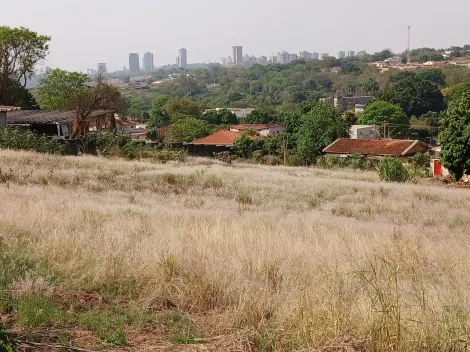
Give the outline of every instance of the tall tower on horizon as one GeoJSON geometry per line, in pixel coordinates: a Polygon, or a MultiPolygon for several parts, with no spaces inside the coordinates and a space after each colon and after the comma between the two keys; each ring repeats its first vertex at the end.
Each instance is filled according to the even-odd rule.
{"type": "Polygon", "coordinates": [[[180,68],[184,68],[187,67],[187,51],[185,48],[181,48],[179,51],[179,56],[178,65],[180,68]]]}
{"type": "Polygon", "coordinates": [[[143,61],[143,68],[144,72],[149,73],[153,72],[154,68],[154,62],[153,53],[148,52],[144,54],[143,61]]]}
{"type": "Polygon", "coordinates": [[[243,47],[241,46],[233,46],[232,49],[232,57],[233,63],[237,65],[241,65],[243,62],[243,47]]]}
{"type": "Polygon", "coordinates": [[[139,54],[137,53],[130,53],[129,56],[129,70],[131,75],[139,75],[140,73],[140,69],[139,54]]]}

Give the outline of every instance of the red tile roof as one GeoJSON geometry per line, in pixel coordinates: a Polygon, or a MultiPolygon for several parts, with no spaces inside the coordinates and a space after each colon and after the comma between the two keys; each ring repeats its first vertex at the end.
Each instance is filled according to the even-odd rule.
{"type": "Polygon", "coordinates": [[[422,151],[429,150],[430,146],[422,142],[415,140],[397,140],[385,139],[379,140],[357,139],[352,139],[342,138],[337,140],[327,147],[323,149],[323,152],[329,154],[347,154],[358,153],[364,155],[379,155],[402,156],[410,155],[422,151]]]}
{"type": "Polygon", "coordinates": [[[235,139],[239,138],[241,134],[240,132],[236,132],[224,130],[222,130],[203,138],[194,141],[189,144],[196,145],[220,145],[231,146],[235,143],[235,139]]]}
{"type": "Polygon", "coordinates": [[[232,125],[231,128],[234,129],[241,130],[250,129],[256,131],[258,131],[274,127],[282,127],[282,125],[264,124],[240,124],[236,125],[232,125]]]}

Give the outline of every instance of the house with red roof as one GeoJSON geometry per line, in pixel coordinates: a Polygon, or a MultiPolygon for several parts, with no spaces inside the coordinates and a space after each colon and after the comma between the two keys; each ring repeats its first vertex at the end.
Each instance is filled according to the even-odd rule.
{"type": "Polygon", "coordinates": [[[386,156],[407,158],[419,153],[423,153],[430,150],[431,146],[418,140],[407,140],[385,139],[371,140],[373,139],[359,139],[340,138],[322,150],[324,153],[331,156],[347,157],[353,154],[360,154],[366,157],[379,158],[388,157],[386,156]]]}

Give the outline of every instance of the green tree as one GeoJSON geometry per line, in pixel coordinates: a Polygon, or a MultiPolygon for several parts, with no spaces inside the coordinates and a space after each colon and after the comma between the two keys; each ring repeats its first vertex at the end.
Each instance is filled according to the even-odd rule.
{"type": "Polygon", "coordinates": [[[210,129],[206,121],[200,120],[190,117],[188,117],[177,121],[169,127],[165,140],[166,143],[179,143],[190,142],[194,140],[202,138],[210,134],[210,129]]]}
{"type": "Polygon", "coordinates": [[[437,112],[445,110],[445,105],[443,95],[436,84],[420,77],[414,72],[408,72],[404,71],[391,76],[385,90],[379,95],[379,99],[383,100],[401,107],[409,117],[414,116],[418,117],[430,111],[435,111],[437,112]]]}
{"type": "Polygon", "coordinates": [[[362,62],[358,61],[348,61],[343,64],[339,73],[346,74],[358,75],[362,73],[364,68],[364,64],[362,62]]]}
{"type": "Polygon", "coordinates": [[[378,95],[380,90],[380,86],[376,79],[374,78],[368,78],[368,79],[360,83],[360,85],[362,89],[366,95],[374,96],[374,97],[378,95]]]}
{"type": "Polygon", "coordinates": [[[235,142],[233,148],[231,152],[243,158],[250,158],[255,151],[262,149],[262,141],[258,138],[256,138],[256,134],[251,131],[243,131],[240,136],[235,142]]]}
{"type": "Polygon", "coordinates": [[[22,105],[16,100],[19,97],[24,96],[25,92],[21,92],[26,86],[28,80],[33,74],[35,65],[40,61],[44,59],[48,53],[48,42],[51,37],[40,35],[23,27],[19,28],[12,28],[5,26],[0,26],[0,105],[22,105]]]}
{"type": "Polygon", "coordinates": [[[147,128],[156,128],[168,126],[170,124],[170,120],[169,115],[165,108],[165,104],[172,98],[168,95],[160,95],[152,101],[152,107],[150,111],[150,118],[147,124],[147,128]]]}
{"type": "Polygon", "coordinates": [[[254,110],[244,117],[240,118],[240,122],[246,124],[269,124],[272,120],[272,119],[269,114],[265,111],[258,110],[254,110]]]}
{"type": "Polygon", "coordinates": [[[131,101],[130,105],[127,109],[127,114],[131,119],[136,120],[145,120],[144,115],[146,112],[148,115],[148,111],[146,107],[144,102],[140,99],[133,98],[131,101]]]}
{"type": "Polygon", "coordinates": [[[52,70],[48,70],[41,79],[37,91],[39,104],[42,110],[69,110],[73,108],[77,102],[78,96],[83,93],[84,90],[88,88],[90,81],[87,75],[76,72],[70,72],[59,69],[54,69],[52,70]]]}
{"type": "Polygon", "coordinates": [[[379,125],[384,122],[388,122],[390,124],[402,124],[406,125],[409,123],[409,119],[404,112],[402,108],[396,105],[389,103],[385,101],[377,100],[367,105],[362,116],[358,119],[357,123],[361,125],[372,125],[376,124],[379,125]]]}
{"type": "Polygon", "coordinates": [[[462,83],[453,85],[446,88],[442,91],[443,94],[447,103],[458,100],[463,96],[470,94],[470,82],[466,82],[468,83],[462,83]]]}
{"type": "Polygon", "coordinates": [[[207,121],[210,124],[217,125],[226,124],[224,125],[232,124],[236,124],[240,121],[238,121],[238,117],[228,109],[224,109],[220,110],[212,110],[208,111],[202,115],[202,119],[207,121]]]}
{"type": "Polygon", "coordinates": [[[322,150],[338,138],[344,137],[348,137],[348,127],[344,120],[339,117],[337,112],[334,107],[329,104],[322,103],[318,103],[315,108],[308,113],[302,116],[302,121],[297,133],[297,151],[300,158],[307,164],[313,163],[317,156],[321,155],[322,150]]]}
{"type": "Polygon", "coordinates": [[[165,104],[164,108],[168,115],[171,121],[176,121],[183,118],[189,117],[200,118],[200,107],[198,103],[190,100],[179,97],[169,99],[165,104]]]}
{"type": "Polygon", "coordinates": [[[417,71],[417,76],[423,79],[434,83],[441,87],[445,86],[445,76],[442,70],[437,68],[433,68],[431,69],[426,69],[417,71]]]}
{"type": "Polygon", "coordinates": [[[440,121],[441,125],[441,130],[439,134],[439,139],[441,146],[440,158],[444,166],[459,180],[464,170],[470,170],[470,94],[466,94],[457,100],[451,102],[448,109],[443,115],[440,121]]]}

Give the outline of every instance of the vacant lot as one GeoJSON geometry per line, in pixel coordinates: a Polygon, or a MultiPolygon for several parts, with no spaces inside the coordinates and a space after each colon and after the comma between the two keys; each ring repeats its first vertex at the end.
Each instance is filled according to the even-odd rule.
{"type": "Polygon", "coordinates": [[[155,350],[274,351],[316,349],[323,351],[366,351],[440,351],[463,350],[470,344],[470,195],[468,191],[418,185],[380,183],[375,173],[242,165],[228,166],[198,158],[182,164],[157,164],[90,157],[59,157],[0,150],[0,311],[6,326],[23,340],[80,346],[90,349],[105,348],[136,350],[155,350]]]}

